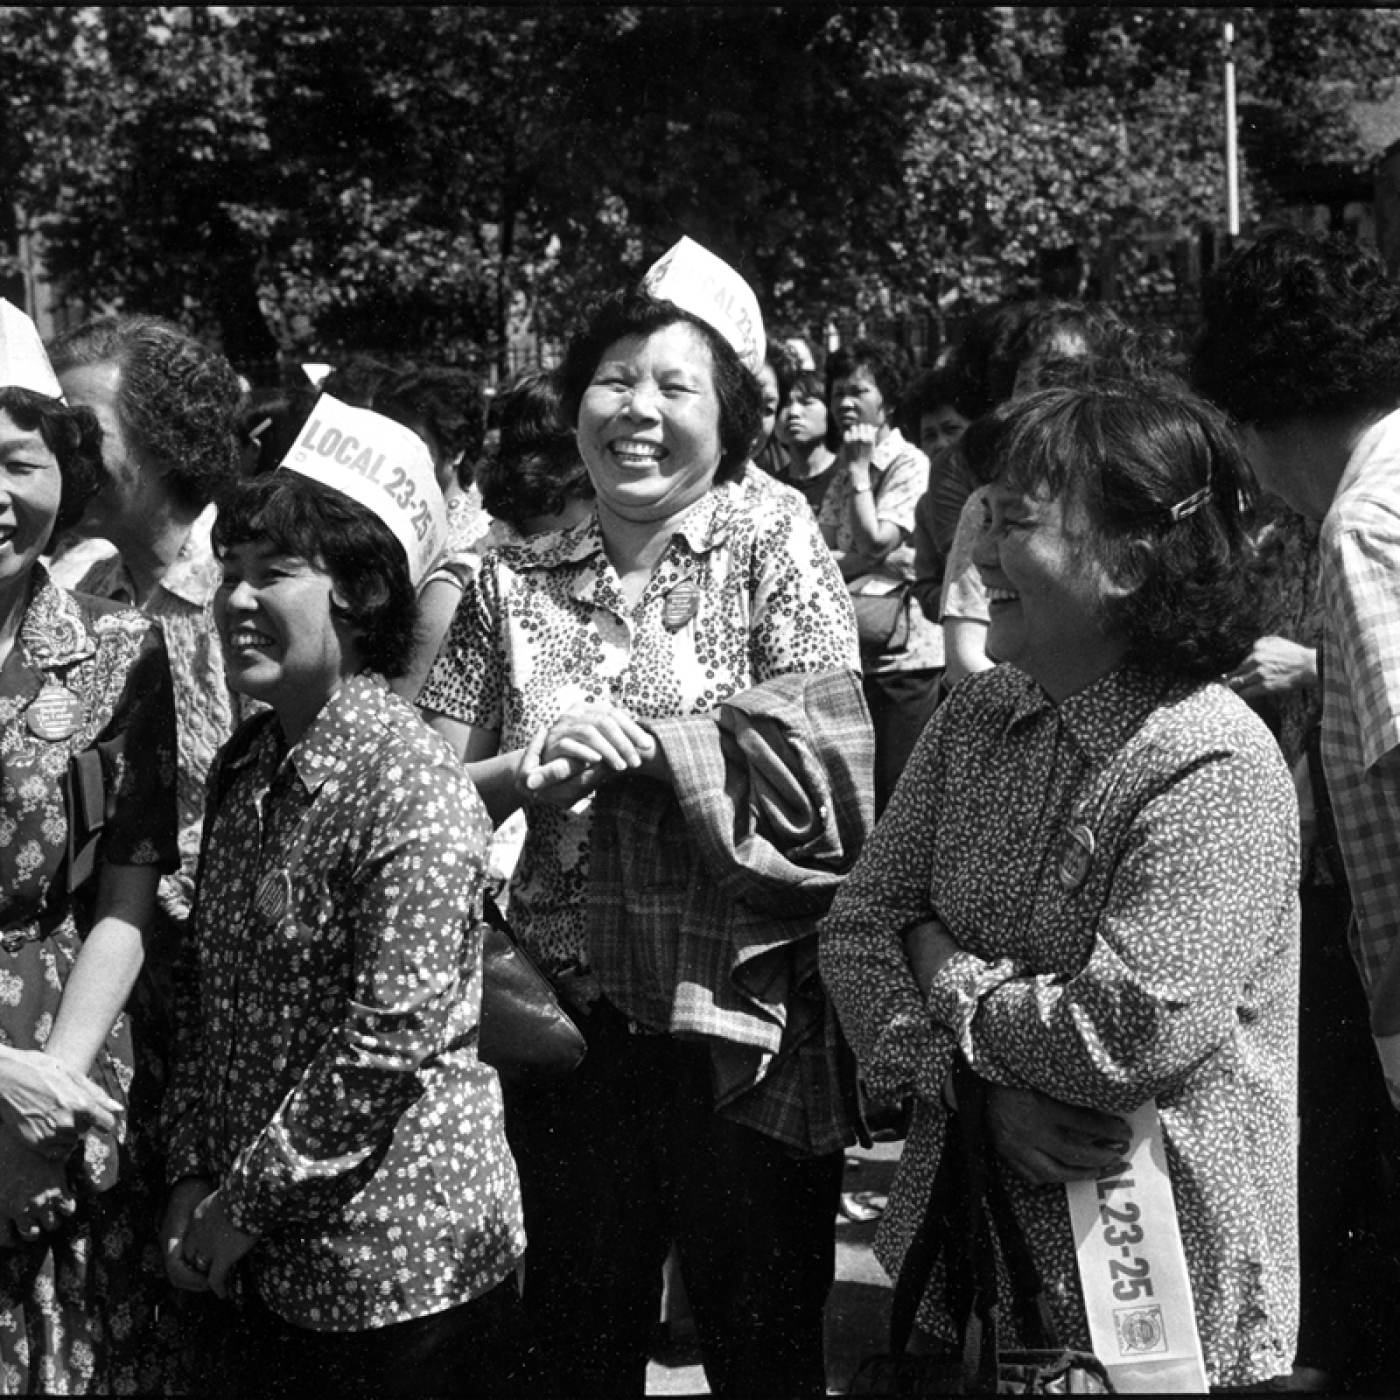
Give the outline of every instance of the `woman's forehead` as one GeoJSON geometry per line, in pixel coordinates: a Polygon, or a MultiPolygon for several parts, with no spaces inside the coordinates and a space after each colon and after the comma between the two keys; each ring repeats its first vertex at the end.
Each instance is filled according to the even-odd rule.
{"type": "Polygon", "coordinates": [[[681,319],[649,331],[639,331],[622,336],[603,349],[599,364],[616,363],[628,364],[641,360],[658,360],[683,364],[688,368],[710,372],[712,368],[712,357],[709,346],[700,330],[681,319]]]}

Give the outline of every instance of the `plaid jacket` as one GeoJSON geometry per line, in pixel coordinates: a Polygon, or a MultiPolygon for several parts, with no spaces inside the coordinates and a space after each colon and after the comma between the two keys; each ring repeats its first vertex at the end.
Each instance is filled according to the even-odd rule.
{"type": "Polygon", "coordinates": [[[853,1126],[850,1062],[817,972],[816,926],[872,826],[873,736],[859,681],[851,672],[780,675],[721,704],[715,715],[645,721],[669,760],[673,786],[640,781],[603,787],[596,800],[588,933],[596,973],[609,999],[629,1017],[654,1030],[711,1042],[717,1110],[804,1153],[832,1152],[850,1140],[853,1126]]]}

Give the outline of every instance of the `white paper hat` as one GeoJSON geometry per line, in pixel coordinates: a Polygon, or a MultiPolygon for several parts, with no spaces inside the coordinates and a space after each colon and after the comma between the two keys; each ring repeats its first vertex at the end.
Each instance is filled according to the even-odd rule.
{"type": "Polygon", "coordinates": [[[447,537],[447,510],[428,448],[418,435],[392,419],[322,394],[280,467],[302,474],[353,499],[383,521],[405,549],[413,586],[417,586],[444,550],[447,537]]]}
{"type": "Polygon", "coordinates": [[[58,399],[63,399],[62,390],[53,371],[36,327],[30,317],[8,300],[0,299],[0,387],[21,387],[58,399]]]}
{"type": "Polygon", "coordinates": [[[764,327],[757,298],[749,286],[730,265],[688,237],[683,237],[651,267],[642,279],[645,290],[658,299],[668,300],[704,321],[733,347],[746,367],[756,375],[763,364],[766,348],[764,327]]]}

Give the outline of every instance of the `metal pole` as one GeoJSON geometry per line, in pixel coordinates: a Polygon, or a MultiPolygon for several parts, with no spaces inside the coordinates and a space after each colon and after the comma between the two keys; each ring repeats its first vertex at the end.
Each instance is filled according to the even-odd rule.
{"type": "Polygon", "coordinates": [[[1225,142],[1227,221],[1227,232],[1232,239],[1239,236],[1239,186],[1235,68],[1233,52],[1234,36],[1234,24],[1226,21],[1224,27],[1225,67],[1224,73],[1225,95],[1225,142]]]}

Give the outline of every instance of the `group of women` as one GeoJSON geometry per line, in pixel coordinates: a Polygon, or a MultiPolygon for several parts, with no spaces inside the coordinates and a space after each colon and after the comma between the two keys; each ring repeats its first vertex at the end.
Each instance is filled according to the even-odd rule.
{"type": "MultiPolygon", "coordinates": [[[[314,1391],[642,1394],[667,1250],[676,1245],[714,1394],[823,1395],[823,1321],[844,1152],[859,1123],[857,1084],[918,1107],[879,1247],[897,1271],[957,1108],[945,1090],[955,1063],[988,1082],[992,1136],[1066,1342],[1088,1345],[1061,1183],[1103,1169],[1140,1103],[1157,1101],[1212,1385],[1250,1386],[1288,1372],[1297,1313],[1289,1141],[1296,959],[1296,807],[1268,732],[1218,680],[1257,634],[1247,577],[1249,477],[1227,425],[1179,386],[1050,388],[1017,397],[968,429],[967,453],[988,485],[988,520],[976,546],[1000,667],[957,688],[924,729],[874,831],[874,750],[850,580],[885,577],[908,539],[869,507],[873,483],[899,472],[878,364],[866,353],[839,367],[841,519],[820,523],[798,498],[753,480],[763,346],[757,301],[731,268],[674,256],[589,316],[560,367],[561,399],[594,495],[582,519],[489,550],[462,598],[414,713],[390,685],[408,666],[437,517],[402,507],[433,473],[408,437],[386,437],[395,487],[303,461],[238,486],[220,506],[218,627],[232,686],[267,707],[234,735],[215,768],[164,1123],[165,1269],[185,1294],[215,1294],[202,1353],[230,1394],[314,1391]],[[522,808],[527,832],[508,900],[513,925],[584,1032],[589,1051],[569,1078],[504,1086],[476,1058],[486,846],[492,826],[522,808]]],[[[39,555],[61,513],[80,511],[93,424],[52,395],[0,390],[0,567],[7,917],[0,943],[0,1137],[9,1238],[0,1254],[0,1389],[120,1389],[136,1298],[102,1277],[153,1224],[121,1164],[138,1116],[125,1002],[158,872],[174,861],[173,719],[158,637],[130,613],[100,613],[48,583],[39,555]]],[[[952,1342],[936,1279],[919,1315],[927,1345],[952,1342]]]]}

